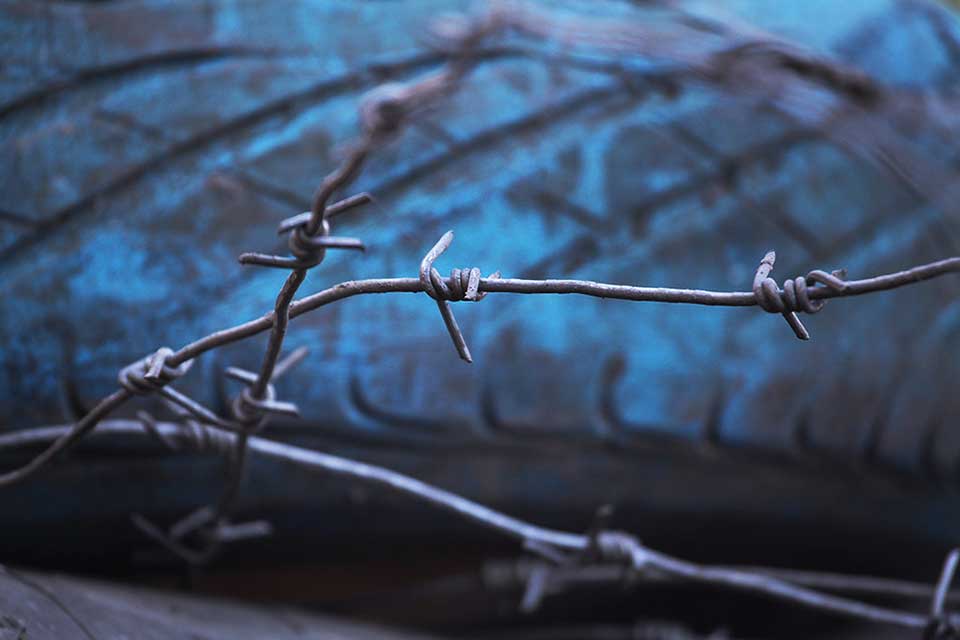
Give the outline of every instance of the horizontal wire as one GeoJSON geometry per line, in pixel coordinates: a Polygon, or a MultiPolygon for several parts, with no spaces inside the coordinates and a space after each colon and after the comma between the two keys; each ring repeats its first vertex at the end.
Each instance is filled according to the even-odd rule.
{"type": "MultiPolygon", "coordinates": [[[[589,536],[542,527],[505,514],[448,491],[386,468],[251,435],[246,442],[250,452],[307,469],[358,480],[411,497],[522,542],[530,541],[572,551],[586,551],[591,543],[589,536]]],[[[867,604],[847,598],[830,595],[796,585],[771,573],[776,570],[753,569],[749,570],[697,564],[641,546],[631,561],[635,569],[653,569],[676,579],[762,594],[774,598],[857,619],[909,628],[924,628],[929,622],[925,615],[867,604]]],[[[0,450],[45,443],[53,439],[59,440],[72,431],[69,425],[31,429],[0,435],[0,450]]],[[[102,434],[147,435],[138,421],[113,420],[103,424],[102,434]]],[[[157,422],[156,427],[162,435],[175,436],[180,425],[157,422]]]]}
{"type": "MultiPolygon", "coordinates": [[[[478,291],[484,293],[549,294],[577,294],[603,298],[645,302],[678,303],[715,306],[748,307],[758,305],[753,292],[729,292],[621,285],[579,280],[538,280],[481,278],[478,291]]],[[[857,296],[909,285],[950,273],[960,272],[960,257],[954,257],[901,271],[860,280],[848,280],[844,291],[821,287],[811,288],[808,295],[813,299],[821,299],[857,296]]],[[[383,278],[347,281],[292,302],[289,306],[289,317],[293,319],[332,303],[359,295],[395,293],[423,293],[423,285],[419,278],[383,278]]],[[[269,313],[259,318],[208,335],[183,347],[167,358],[167,364],[175,367],[208,351],[270,330],[274,325],[274,313],[269,313]]],[[[97,421],[124,403],[132,395],[125,391],[119,391],[106,398],[76,425],[76,435],[57,443],[25,467],[0,476],[0,487],[22,480],[38,470],[58,452],[67,447],[95,426],[97,421]]]]}
{"type": "MultiPolygon", "coordinates": [[[[728,565],[723,568],[737,571],[769,575],[786,582],[801,586],[841,593],[895,598],[933,600],[936,591],[935,587],[925,583],[865,575],[791,569],[750,565],[728,565]]],[[[636,572],[624,567],[604,565],[554,566],[539,560],[514,562],[500,561],[489,563],[484,570],[487,581],[495,587],[515,586],[526,581],[529,573],[539,566],[549,566],[551,582],[563,585],[628,585],[638,581],[657,584],[674,582],[675,578],[652,571],[636,572]]],[[[947,599],[952,602],[960,602],[960,592],[947,593],[947,599]]]]}
{"type": "MultiPolygon", "coordinates": [[[[737,307],[750,307],[758,304],[752,291],[724,291],[621,285],[583,280],[558,279],[536,280],[504,278],[480,278],[479,291],[484,293],[545,294],[574,294],[602,298],[641,302],[652,302],[737,307]]],[[[810,299],[824,299],[856,296],[898,288],[947,274],[960,272],[960,257],[953,257],[897,272],[859,280],[845,280],[846,288],[843,292],[823,287],[810,288],[809,295],[810,299]]],[[[395,293],[421,293],[425,290],[419,278],[381,278],[346,281],[294,301],[290,306],[291,319],[332,303],[359,295],[395,293]]],[[[271,328],[273,324],[272,313],[236,326],[213,333],[183,347],[167,359],[170,364],[176,366],[209,350],[258,334],[271,328]]]]}

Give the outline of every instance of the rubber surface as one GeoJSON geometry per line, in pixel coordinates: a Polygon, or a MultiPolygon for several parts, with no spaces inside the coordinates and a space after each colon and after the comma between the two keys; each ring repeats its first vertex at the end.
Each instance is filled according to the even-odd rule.
{"type": "MultiPolygon", "coordinates": [[[[287,347],[310,346],[312,356],[277,390],[304,410],[303,422],[274,426],[273,435],[378,461],[525,515],[584,525],[596,504],[613,500],[636,522],[651,512],[740,518],[883,532],[942,543],[960,532],[960,518],[950,506],[958,472],[960,397],[953,389],[960,372],[960,278],[946,278],[893,293],[836,302],[806,321],[814,340],[799,343],[780,318],[759,311],[627,303],[572,297],[495,295],[455,309],[475,358],[472,366],[458,360],[431,300],[407,294],[356,298],[293,321],[287,347]]],[[[420,41],[432,15],[467,3],[291,2],[281,12],[261,2],[6,2],[0,5],[0,51],[4,58],[0,112],[0,274],[4,301],[0,313],[0,420],[6,429],[67,422],[114,388],[117,369],[165,344],[173,347],[270,310],[283,274],[236,264],[243,251],[282,251],[275,224],[307,207],[311,193],[355,132],[359,96],[383,81],[409,79],[443,62],[420,41]]],[[[375,194],[379,204],[341,219],[336,232],[364,239],[366,255],[335,253],[309,277],[304,294],[353,278],[414,275],[422,254],[449,228],[458,234],[438,268],[473,266],[521,278],[568,277],[637,284],[747,290],[760,257],[776,248],[778,280],[817,268],[845,267],[859,278],[960,253],[960,218],[919,199],[892,176],[816,136],[798,136],[795,124],[713,88],[684,83],[677,94],[631,90],[621,79],[548,60],[551,46],[530,44],[545,56],[498,55],[484,61],[456,95],[374,157],[355,187],[375,194]]],[[[781,12],[758,1],[733,5],[746,19],[837,57],[897,86],[955,87],[959,66],[954,19],[917,3],[799,3],[781,12]]],[[[70,507],[86,517],[122,518],[131,510],[175,514],[201,502],[207,489],[184,489],[175,478],[206,476],[187,458],[120,461],[91,454],[8,494],[21,515],[3,516],[30,544],[25,512],[52,525],[63,515],[65,479],[101,498],[70,507]]],[[[202,357],[180,388],[219,409],[237,389],[219,375],[228,364],[256,369],[264,342],[261,337],[202,357]]],[[[247,507],[289,513],[316,508],[321,496],[306,479],[254,466],[247,507]]],[[[408,515],[377,522],[377,530],[427,527],[408,515]]],[[[612,3],[601,10],[638,21],[641,9],[612,3]]],[[[949,149],[930,141],[929,157],[950,167],[949,149]]],[[[312,522],[335,535],[340,524],[312,522]]]]}

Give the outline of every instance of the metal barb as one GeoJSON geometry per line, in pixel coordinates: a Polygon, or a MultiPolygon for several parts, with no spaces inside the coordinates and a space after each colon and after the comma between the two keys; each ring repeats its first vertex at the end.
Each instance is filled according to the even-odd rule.
{"type": "Polygon", "coordinates": [[[549,586],[554,580],[554,570],[573,573],[593,567],[614,565],[621,568],[619,579],[629,583],[637,571],[644,569],[652,557],[635,536],[626,532],[612,530],[608,528],[614,510],[612,505],[606,504],[598,509],[584,537],[585,543],[576,553],[565,553],[555,545],[528,538],[524,540],[524,548],[548,561],[553,567],[544,564],[535,566],[528,576],[520,610],[526,614],[535,611],[550,591],[549,586]]]}
{"type": "Polygon", "coordinates": [[[188,360],[176,366],[167,365],[167,360],[174,354],[173,350],[167,347],[162,347],[155,352],[121,369],[118,375],[118,382],[122,388],[135,395],[144,395],[159,391],[167,385],[185,375],[192,368],[193,360],[188,360]]]}
{"type": "Polygon", "coordinates": [[[545,565],[537,565],[531,570],[529,574],[521,603],[519,608],[522,613],[529,614],[534,612],[539,608],[549,591],[550,568],[545,565]]]}
{"type": "Polygon", "coordinates": [[[278,235],[289,233],[289,246],[293,256],[289,257],[253,252],[245,252],[238,257],[241,264],[298,270],[311,268],[320,264],[325,257],[327,249],[366,250],[364,243],[356,238],[331,236],[329,219],[373,201],[371,194],[363,192],[343,199],[325,208],[323,216],[316,225],[316,229],[311,231],[315,213],[309,211],[283,220],[278,227],[278,235]]]}
{"type": "Polygon", "coordinates": [[[258,382],[258,375],[252,372],[235,367],[227,367],[224,372],[227,377],[248,385],[235,397],[231,407],[236,420],[242,424],[249,425],[258,425],[252,429],[248,428],[246,432],[257,432],[265,425],[265,414],[284,415],[290,417],[300,417],[300,411],[295,403],[276,400],[276,391],[271,381],[266,384],[263,397],[256,397],[252,391],[253,386],[258,382]]]}
{"type": "MultiPolygon", "coordinates": [[[[444,279],[433,266],[436,259],[443,254],[453,241],[454,235],[452,230],[446,232],[425,255],[420,264],[419,271],[419,279],[423,291],[436,302],[446,328],[460,357],[468,363],[472,363],[472,357],[449,303],[455,301],[480,301],[486,294],[480,291],[481,273],[478,268],[460,269],[453,269],[449,279],[444,279]]],[[[498,271],[487,278],[495,280],[500,278],[500,272],[498,271]]]]}
{"type": "Polygon", "coordinates": [[[960,548],[955,548],[949,552],[944,561],[931,603],[930,616],[930,621],[924,632],[924,640],[944,640],[960,638],[960,630],[953,622],[945,611],[945,604],[950,587],[960,561],[960,548]]]}
{"type": "Polygon", "coordinates": [[[810,340],[810,334],[798,316],[798,312],[813,314],[819,312],[826,305],[824,300],[811,298],[808,291],[810,285],[820,284],[839,293],[846,293],[848,284],[842,279],[845,275],[845,270],[837,270],[829,274],[820,270],[810,271],[806,276],[785,280],[782,291],[770,275],[776,260],[776,251],[769,251],[762,259],[755,273],[752,289],[757,305],[769,313],[781,313],[799,340],[810,340]]]}
{"type": "Polygon", "coordinates": [[[215,521],[216,514],[211,507],[203,507],[192,512],[174,524],[166,531],[142,515],[137,513],[131,514],[131,520],[136,528],[180,559],[192,565],[202,565],[211,561],[219,551],[223,543],[266,537],[273,533],[273,527],[269,522],[261,520],[239,523],[232,523],[225,521],[215,521]],[[188,536],[194,539],[194,545],[187,542],[188,536]]]}
{"type": "MultiPolygon", "coordinates": [[[[586,536],[542,527],[510,516],[439,488],[385,468],[253,436],[249,438],[250,451],[265,458],[333,477],[345,477],[394,491],[457,515],[479,525],[488,527],[514,539],[576,554],[584,550],[591,544],[586,536]]],[[[887,608],[813,589],[792,578],[789,572],[752,567],[742,568],[700,564],[646,548],[639,554],[631,548],[633,568],[647,567],[651,576],[724,589],[764,595],[785,602],[849,618],[922,631],[930,626],[928,616],[901,609],[887,608]]],[[[72,431],[70,426],[33,429],[0,436],[0,447],[21,445],[27,441],[35,443],[58,441],[72,431]]],[[[845,577],[830,575],[828,582],[835,584],[837,577],[860,584],[867,580],[871,585],[870,592],[897,595],[901,589],[890,587],[885,580],[865,577],[845,577]]],[[[134,422],[119,420],[104,426],[107,433],[143,433],[142,426],[134,422]]],[[[143,529],[165,547],[171,542],[158,528],[147,525],[143,529]]],[[[957,616],[949,616],[950,623],[956,626],[957,616]]],[[[157,425],[158,429],[169,429],[170,425],[157,425]]]]}
{"type": "MultiPolygon", "coordinates": [[[[325,214],[325,219],[329,220],[364,205],[374,202],[373,196],[365,191],[357,194],[344,198],[326,207],[325,214]]],[[[278,235],[282,235],[291,231],[296,228],[306,224],[312,217],[312,212],[308,211],[283,220],[278,226],[278,235]]]]}

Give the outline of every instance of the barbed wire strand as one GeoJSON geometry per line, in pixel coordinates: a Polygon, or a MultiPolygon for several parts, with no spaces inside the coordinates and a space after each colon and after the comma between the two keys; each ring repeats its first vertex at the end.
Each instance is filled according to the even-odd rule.
{"type": "MultiPolygon", "coordinates": [[[[247,441],[249,451],[264,457],[310,470],[361,481],[411,497],[522,542],[530,542],[561,551],[583,553],[597,542],[588,535],[565,532],[538,526],[489,508],[458,495],[397,472],[382,467],[274,441],[258,436],[250,436],[247,441]]],[[[758,571],[697,564],[650,549],[626,534],[617,534],[620,542],[629,541],[618,548],[627,567],[636,570],[652,570],[678,580],[756,593],[819,610],[867,621],[924,630],[931,619],[926,615],[871,605],[847,598],[825,594],[758,571]]],[[[35,445],[64,436],[72,427],[67,426],[25,430],[0,436],[0,450],[35,445]]],[[[101,434],[146,435],[138,421],[111,420],[101,434]]],[[[175,437],[181,428],[178,424],[157,422],[154,427],[165,436],[175,437]]],[[[945,601],[946,587],[939,588],[945,601]]],[[[949,622],[957,624],[952,616],[949,622]]]]}
{"type": "MultiPolygon", "coordinates": [[[[241,264],[292,268],[277,297],[266,352],[256,377],[235,368],[228,370],[226,374],[249,384],[235,399],[232,408],[234,418],[247,427],[237,435],[229,460],[226,484],[215,508],[209,512],[209,521],[221,530],[220,540],[230,512],[238,496],[246,468],[247,444],[250,433],[261,430],[266,424],[265,412],[283,413],[284,409],[275,400],[271,381],[291,365],[277,366],[291,313],[291,304],[309,269],[323,263],[327,249],[366,249],[359,239],[330,236],[330,218],[372,201],[369,194],[356,194],[329,206],[330,198],[354,181],[373,149],[397,130],[410,115],[445,93],[468,71],[467,55],[457,55],[440,71],[405,85],[395,83],[375,89],[362,103],[360,113],[363,135],[349,150],[343,162],[324,178],[314,195],[310,212],[282,221],[277,233],[289,233],[290,258],[248,252],[240,256],[241,264]]],[[[192,563],[212,557],[212,545],[206,554],[182,556],[192,563]]],[[[472,47],[480,36],[471,32],[463,37],[463,48],[472,47]]],[[[176,553],[180,548],[173,541],[166,545],[176,553]]],[[[298,411],[292,404],[284,408],[295,415],[298,411]]],[[[137,524],[143,528],[142,517],[137,524]]]]}
{"type": "MultiPolygon", "coordinates": [[[[103,418],[135,396],[156,393],[203,424],[191,431],[197,439],[208,429],[220,429],[219,450],[231,445],[225,488],[216,506],[197,509],[165,532],[135,513],[134,522],[141,530],[174,553],[191,562],[206,562],[220,541],[264,534],[270,528],[259,522],[233,525],[227,519],[239,490],[248,451],[330,473],[362,479],[419,498],[475,522],[513,536],[549,557],[564,549],[577,552],[578,556],[612,560],[637,570],[651,567],[671,577],[760,593],[804,605],[872,621],[926,629],[937,638],[954,631],[953,619],[942,610],[957,562],[955,553],[947,558],[929,616],[883,608],[810,590],[768,575],[695,564],[645,548],[631,535],[597,528],[586,536],[544,529],[487,508],[456,495],[389,470],[256,437],[272,413],[297,414],[296,405],[276,400],[271,381],[293,364],[279,359],[289,320],[330,303],[360,294],[399,292],[425,293],[434,299],[460,357],[470,363],[472,357],[449,303],[463,300],[478,301],[489,292],[577,294],[613,299],[725,306],[758,306],[770,313],[782,314],[799,339],[810,339],[797,314],[819,312],[828,298],[859,295],[899,287],[960,270],[960,258],[952,258],[864,280],[844,281],[842,272],[815,271],[785,282],[782,288],[770,277],[777,256],[771,251],[759,263],[751,292],[726,292],[608,284],[588,281],[500,279],[499,272],[483,279],[478,268],[456,269],[444,279],[432,265],[452,243],[453,231],[445,233],[421,261],[419,277],[349,281],[299,300],[294,298],[309,269],[321,263],[328,248],[363,250],[365,245],[358,239],[331,237],[328,217],[369,202],[370,194],[358,194],[328,206],[330,198],[354,180],[372,149],[399,129],[405,120],[451,90],[470,69],[470,53],[484,36],[505,26],[529,28],[538,21],[505,20],[503,10],[493,10],[467,23],[446,23],[444,36],[456,43],[459,53],[442,70],[407,84],[387,84],[372,92],[359,108],[364,133],[339,166],[325,177],[314,195],[310,212],[282,221],[278,233],[289,233],[290,257],[245,252],[240,263],[292,269],[279,294],[272,314],[207,336],[176,351],[164,347],[119,371],[120,389],[107,396],[74,426],[58,430],[54,442],[24,466],[0,476],[0,487],[24,480],[93,430],[103,418]],[[246,384],[231,404],[232,420],[224,420],[189,397],[166,386],[186,374],[195,358],[208,350],[269,330],[270,334],[260,370],[256,374],[229,367],[225,374],[246,384]],[[181,544],[182,537],[210,526],[207,537],[214,543],[198,551],[181,544]]],[[[156,421],[142,414],[135,431],[158,438],[163,432],[156,421]]]]}
{"type": "MultiPolygon", "coordinates": [[[[240,264],[292,269],[278,295],[271,319],[267,349],[257,375],[234,367],[227,368],[226,375],[247,385],[234,399],[231,408],[233,423],[223,420],[195,401],[171,389],[139,379],[128,371],[122,381],[133,393],[156,391],[205,423],[237,434],[232,449],[227,452],[226,482],[216,506],[195,511],[173,525],[161,544],[190,563],[205,562],[212,558],[226,530],[235,539],[237,526],[249,528],[257,523],[236,526],[228,522],[229,515],[238,496],[246,468],[247,442],[249,435],[264,428],[271,413],[298,414],[296,405],[277,401],[271,382],[290,366],[278,363],[290,316],[290,306],[309,269],[323,262],[327,249],[366,250],[360,239],[330,236],[330,219],[372,201],[368,193],[355,194],[333,204],[328,204],[333,195],[353,182],[373,148],[398,129],[405,119],[450,89],[470,69],[465,48],[472,48],[479,36],[468,33],[461,39],[464,51],[449,62],[444,69],[411,83],[385,85],[373,91],[361,105],[360,112],[363,136],[349,148],[345,159],[323,179],[314,195],[310,211],[282,221],[278,229],[279,234],[289,233],[290,257],[248,252],[239,257],[240,264]],[[201,531],[206,539],[205,548],[193,551],[179,541],[185,534],[201,531]]],[[[133,524],[157,541],[163,534],[160,529],[141,516],[135,515],[133,524]]],[[[168,350],[163,364],[187,367],[193,358],[179,358],[168,350]]],[[[256,531],[264,531],[264,527],[252,527],[256,531]]],[[[143,424],[149,429],[149,420],[143,424]]]]}
{"type": "MultiPolygon", "coordinates": [[[[493,589],[515,588],[527,584],[531,574],[536,570],[548,570],[550,583],[558,590],[581,587],[614,584],[628,586],[642,583],[655,585],[676,582],[675,578],[652,571],[637,572],[629,568],[596,564],[586,564],[578,566],[558,566],[558,557],[546,562],[538,559],[525,559],[514,561],[498,560],[487,563],[483,568],[484,584],[493,589]]],[[[904,580],[852,574],[790,569],[752,565],[724,565],[726,569],[767,575],[800,586],[842,594],[916,600],[934,601],[936,592],[936,585],[904,580]]],[[[946,593],[947,602],[960,602],[960,592],[946,593]]],[[[545,547],[539,551],[550,551],[545,547]]]]}
{"type": "Polygon", "coordinates": [[[925,640],[955,639],[960,637],[957,621],[946,612],[945,607],[948,592],[960,561],[960,549],[953,549],[946,555],[936,587],[934,595],[931,600],[930,617],[924,633],[925,640]]]}
{"type": "MultiPolygon", "coordinates": [[[[769,575],[779,580],[802,586],[851,594],[871,595],[932,600],[934,611],[943,606],[936,603],[960,601],[960,593],[948,593],[948,587],[941,587],[942,578],[935,587],[921,583],[870,576],[807,571],[757,566],[729,566],[724,568],[734,571],[769,575]]],[[[115,436],[138,436],[145,432],[167,449],[181,452],[186,445],[200,452],[218,449],[206,439],[214,435],[225,441],[220,450],[231,447],[234,435],[213,429],[202,428],[199,433],[184,429],[184,424],[158,421],[145,412],[139,412],[138,421],[119,419],[104,420],[92,436],[100,438],[115,436]],[[144,419],[149,422],[149,429],[141,429],[144,419]]],[[[563,583],[603,583],[624,582],[628,568],[600,565],[587,565],[578,567],[551,567],[555,581],[563,583]]],[[[0,434],[0,453],[39,446],[57,440],[73,428],[67,425],[30,428],[0,434]]],[[[506,581],[526,583],[526,568],[544,564],[538,560],[520,563],[490,563],[486,571],[501,577],[495,578],[496,586],[506,581]]],[[[670,576],[652,571],[645,571],[629,577],[658,582],[676,580],[670,576]]],[[[549,554],[553,547],[542,547],[541,552],[549,554]]],[[[554,565],[561,560],[559,555],[551,559],[554,565]]]]}
{"type": "MultiPolygon", "coordinates": [[[[724,291],[621,285],[582,280],[558,279],[536,280],[504,278],[479,278],[477,285],[479,293],[552,294],[572,294],[617,300],[736,307],[759,306],[755,293],[746,291],[724,291]]],[[[954,257],[896,272],[858,280],[845,280],[843,290],[814,286],[807,291],[811,301],[864,295],[911,285],[948,274],[960,272],[960,257],[954,257]]],[[[330,304],[359,295],[395,293],[425,293],[421,278],[381,278],[346,281],[292,302],[289,306],[289,318],[293,319],[330,304]]],[[[24,467],[0,475],[0,487],[16,483],[32,475],[55,455],[70,446],[93,428],[97,422],[129,400],[134,395],[124,390],[118,390],[103,399],[60,440],[24,467]]],[[[276,315],[270,313],[256,319],[212,333],[175,351],[166,360],[175,366],[219,347],[240,341],[271,329],[276,315]]],[[[454,285],[452,277],[443,281],[451,289],[454,285]]],[[[786,297],[784,290],[779,290],[781,297],[786,297]]]]}

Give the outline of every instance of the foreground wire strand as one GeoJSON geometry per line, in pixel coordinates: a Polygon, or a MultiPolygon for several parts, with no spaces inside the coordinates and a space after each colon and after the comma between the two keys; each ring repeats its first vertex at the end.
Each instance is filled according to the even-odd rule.
{"type": "MultiPolygon", "coordinates": [[[[592,535],[577,534],[541,527],[489,508],[458,495],[382,467],[274,441],[252,435],[247,441],[249,451],[260,456],[325,474],[358,480],[408,496],[524,543],[531,543],[562,551],[581,553],[588,551],[595,542],[592,535]]],[[[651,571],[678,580],[755,593],[856,619],[914,629],[926,629],[931,620],[927,615],[876,606],[802,587],[763,571],[701,565],[650,549],[628,534],[616,534],[618,540],[626,542],[621,548],[626,566],[637,571],[651,571]]],[[[31,429],[0,435],[0,450],[37,445],[61,438],[72,429],[60,426],[31,429]]],[[[112,420],[102,425],[100,435],[145,435],[143,428],[137,421],[112,420]]],[[[181,425],[158,422],[153,427],[166,438],[176,437],[181,425]]],[[[938,587],[936,601],[940,603],[946,600],[946,587],[938,587]]],[[[956,626],[958,620],[954,615],[946,621],[956,626]]]]}

